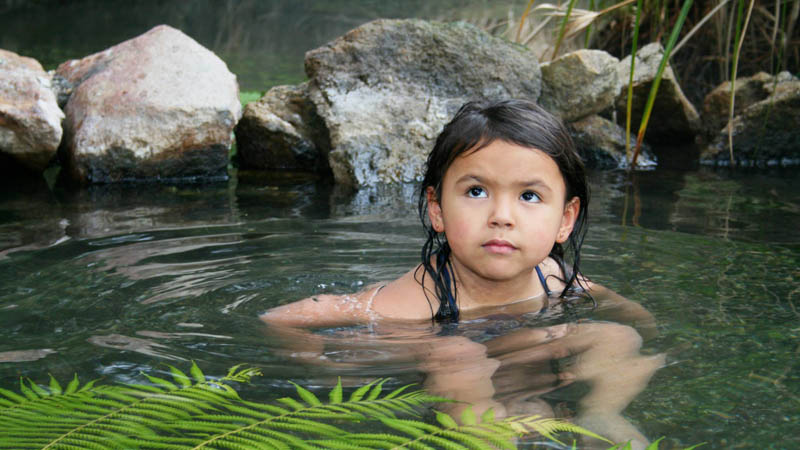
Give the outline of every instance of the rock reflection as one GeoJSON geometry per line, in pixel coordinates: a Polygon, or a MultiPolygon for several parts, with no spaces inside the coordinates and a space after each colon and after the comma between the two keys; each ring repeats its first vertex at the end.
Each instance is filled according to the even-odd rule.
{"type": "Polygon", "coordinates": [[[44,358],[50,354],[57,353],[55,350],[44,348],[46,349],[21,350],[0,352],[0,363],[27,362],[37,361],[44,358]]]}
{"type": "Polygon", "coordinates": [[[121,350],[132,351],[149,356],[172,360],[186,361],[186,359],[178,356],[174,356],[159,350],[162,349],[167,349],[167,346],[149,340],[127,336],[119,334],[109,334],[111,335],[92,336],[86,340],[90,343],[98,346],[121,350]]]}
{"type": "Polygon", "coordinates": [[[131,280],[164,279],[140,297],[143,304],[156,303],[167,299],[185,297],[196,297],[230,283],[230,278],[237,274],[237,268],[251,261],[248,257],[236,254],[235,246],[245,241],[241,234],[223,234],[169,239],[158,239],[104,248],[86,256],[87,261],[97,262],[99,264],[86,264],[95,270],[112,271],[125,276],[131,280]],[[215,252],[219,253],[224,252],[234,252],[234,256],[222,258],[212,256],[215,252]],[[144,261],[153,259],[168,260],[174,258],[175,262],[144,261]],[[193,256],[192,252],[199,252],[201,256],[193,256]]]}

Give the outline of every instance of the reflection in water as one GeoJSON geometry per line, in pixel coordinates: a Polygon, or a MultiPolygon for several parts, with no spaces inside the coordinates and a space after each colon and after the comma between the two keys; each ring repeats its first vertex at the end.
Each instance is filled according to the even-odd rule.
{"type": "Polygon", "coordinates": [[[15,363],[20,362],[26,362],[35,361],[44,358],[50,354],[57,352],[52,349],[35,349],[33,350],[18,350],[14,351],[0,352],[0,363],[9,362],[15,363]]]}
{"type": "MultiPolygon", "coordinates": [[[[367,376],[377,377],[383,374],[401,377],[418,372],[422,373],[426,390],[433,394],[456,400],[438,408],[458,418],[467,406],[479,415],[492,407],[497,417],[530,414],[570,419],[593,429],[604,430],[605,435],[619,442],[634,439],[633,448],[644,448],[647,440],[638,429],[620,415],[628,403],[643,389],[654,372],[665,363],[662,355],[643,356],[638,353],[641,339],[632,328],[610,323],[586,322],[579,324],[565,324],[541,328],[522,328],[512,333],[480,343],[458,334],[447,336],[430,333],[411,338],[406,330],[402,338],[385,329],[357,336],[340,330],[337,336],[299,338],[294,335],[291,347],[285,355],[291,364],[305,364],[316,372],[323,370],[330,375],[351,376],[349,381],[359,383],[367,376]],[[299,350],[313,348],[321,343],[326,347],[322,354],[299,350]],[[574,383],[580,383],[582,387],[576,391],[565,390],[574,383]]],[[[492,320],[481,323],[481,327],[493,327],[492,320]]],[[[272,351],[279,354],[284,350],[275,346],[272,351]]],[[[464,323],[466,327],[474,329],[476,324],[464,323]]]]}
{"type": "Polygon", "coordinates": [[[20,376],[46,383],[50,373],[58,380],[71,380],[75,373],[84,381],[102,376],[110,382],[143,382],[140,372],[157,375],[166,360],[185,370],[192,359],[208,374],[222,374],[240,362],[261,368],[265,375],[244,388],[258,400],[293,394],[287,379],[321,392],[340,376],[350,387],[388,376],[386,390],[415,382],[450,387],[448,368],[463,367],[463,379],[483,383],[483,400],[503,405],[507,414],[529,411],[576,419],[590,384],[575,377],[576,355],[557,357],[562,335],[551,345],[544,330],[557,337],[560,323],[619,324],[619,333],[598,333],[633,342],[624,330],[634,328],[643,339],[642,349],[627,354],[643,368],[665,351],[671,358],[623,413],[646,437],[670,436],[672,449],[707,441],[712,448],[728,448],[735,442],[746,448],[760,448],[763,442],[776,442],[775,447],[797,448],[798,394],[797,343],[800,339],[798,281],[800,262],[800,194],[794,173],[669,172],[659,170],[638,176],[641,213],[638,226],[621,226],[627,175],[618,171],[592,174],[592,220],[581,260],[583,270],[595,280],[646,306],[660,324],[630,316],[626,308],[607,302],[562,319],[505,312],[446,331],[428,326],[415,330],[380,327],[330,330],[315,335],[325,338],[325,361],[297,363],[272,337],[264,337],[258,315],[273,306],[313,294],[353,292],[369,284],[398,277],[419,261],[420,233],[412,187],[397,185],[349,193],[315,177],[247,176],[208,186],[131,186],[69,192],[19,186],[0,192],[0,333],[0,387],[17,386],[20,376]],[[519,349],[501,348],[500,337],[515,333],[519,349]],[[464,360],[447,361],[445,348],[463,349],[464,360]],[[419,354],[428,341],[433,354],[426,366],[419,354]]]}
{"type": "Polygon", "coordinates": [[[621,414],[631,401],[643,390],[654,373],[665,364],[664,354],[640,355],[643,336],[654,337],[656,329],[653,316],[641,306],[599,287],[595,292],[595,299],[606,320],[579,320],[578,309],[592,315],[591,307],[567,306],[552,298],[549,311],[544,314],[542,298],[481,310],[479,316],[466,317],[456,324],[374,322],[364,326],[313,331],[284,325],[268,320],[264,332],[270,339],[270,352],[284,356],[291,364],[301,364],[336,375],[406,376],[420,373],[427,392],[458,401],[437,407],[458,419],[466,408],[470,408],[479,416],[491,408],[497,417],[526,414],[565,418],[592,429],[599,430],[616,442],[632,441],[632,449],[643,449],[649,444],[648,439],[621,414]]]}
{"type": "Polygon", "coordinates": [[[168,348],[167,346],[159,343],[144,339],[117,334],[110,334],[112,335],[92,336],[86,340],[93,345],[121,350],[136,352],[145,355],[170,360],[177,360],[186,361],[186,359],[181,357],[168,354],[159,350],[168,348]]]}

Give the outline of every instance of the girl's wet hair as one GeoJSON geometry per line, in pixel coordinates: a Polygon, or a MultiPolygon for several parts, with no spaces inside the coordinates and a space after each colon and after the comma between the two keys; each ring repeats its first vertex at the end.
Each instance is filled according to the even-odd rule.
{"type": "Polygon", "coordinates": [[[579,275],[580,251],[586,231],[586,216],[589,198],[588,186],[584,166],[564,125],[560,120],[533,102],[522,100],[506,100],[491,102],[470,102],[463,105],[450,122],[445,126],[428,158],[418,200],[419,213],[427,238],[422,250],[423,283],[425,275],[431,276],[435,285],[435,294],[439,301],[439,307],[434,317],[437,322],[458,321],[458,308],[451,299],[456,299],[455,284],[448,281],[448,273],[453,274],[449,256],[451,250],[443,233],[437,233],[428,219],[427,187],[433,187],[437,199],[441,198],[442,181],[447,170],[456,158],[467,152],[477,151],[498,140],[542,151],[556,162],[566,186],[566,202],[576,196],[580,201],[579,213],[571,234],[564,244],[554,243],[549,255],[561,268],[565,285],[559,297],[564,298],[584,292],[579,275]],[[443,263],[434,265],[431,261],[434,255],[443,263]]]}

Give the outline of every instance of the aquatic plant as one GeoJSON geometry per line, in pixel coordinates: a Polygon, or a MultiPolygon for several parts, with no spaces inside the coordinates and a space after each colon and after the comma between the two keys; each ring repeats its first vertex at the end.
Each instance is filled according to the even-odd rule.
{"type": "Polygon", "coordinates": [[[284,449],[455,448],[489,449],[496,448],[514,449],[514,439],[525,434],[538,433],[556,442],[555,433],[564,431],[605,439],[589,431],[564,421],[533,416],[517,416],[496,420],[490,409],[479,418],[468,408],[461,414],[460,423],[445,413],[435,412],[435,423],[424,422],[419,415],[420,408],[431,403],[450,401],[406,386],[384,393],[382,388],[387,379],[376,380],[355,390],[346,399],[340,382],[329,392],[327,401],[322,400],[308,390],[294,383],[297,397],[281,397],[271,404],[243,400],[231,384],[249,382],[250,378],[261,373],[258,369],[235,366],[222,378],[207,377],[194,362],[188,375],[175,367],[169,366],[171,379],[145,375],[150,384],[99,385],[94,381],[81,385],[76,375],[65,387],[51,376],[48,388],[41,386],[28,379],[20,382],[19,393],[0,388],[0,448],[26,449],[115,448],[166,449],[269,448],[284,449]],[[356,426],[371,431],[348,431],[356,426]]]}
{"type": "MultiPolygon", "coordinates": [[[[650,91],[643,112],[635,148],[630,167],[632,168],[636,166],[637,158],[640,152],[644,137],[655,100],[663,74],[682,27],[691,7],[693,0],[685,0],[677,20],[674,25],[666,46],[665,46],[662,59],[652,82],[650,91]]],[[[633,63],[631,66],[631,74],[633,71],[633,63]]],[[[627,143],[629,138],[625,138],[627,143]]],[[[629,89],[629,96],[631,92],[629,89]]]]}

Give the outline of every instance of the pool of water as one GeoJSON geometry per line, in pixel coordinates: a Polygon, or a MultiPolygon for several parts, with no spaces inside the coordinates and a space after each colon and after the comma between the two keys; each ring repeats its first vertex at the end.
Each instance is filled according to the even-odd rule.
{"type": "MultiPolygon", "coordinates": [[[[254,380],[252,392],[288,392],[287,379],[313,387],[324,387],[334,375],[343,375],[353,383],[381,376],[395,376],[397,385],[421,380],[419,371],[402,361],[387,364],[366,349],[352,357],[366,361],[357,373],[327,367],[313,368],[286,362],[256,316],[270,307],[319,292],[343,293],[401,275],[416,263],[422,239],[415,212],[414,186],[390,185],[350,192],[305,176],[234,175],[228,182],[205,185],[169,186],[98,186],[76,191],[49,188],[45,181],[5,186],[0,194],[0,386],[13,387],[21,375],[46,384],[48,373],[63,381],[77,373],[83,381],[100,377],[108,381],[143,381],[139,373],[165,371],[165,363],[186,368],[193,359],[209,374],[222,374],[239,362],[263,368],[264,376],[254,380]]],[[[593,196],[583,269],[594,280],[643,305],[657,320],[658,335],[644,342],[644,354],[666,353],[667,361],[624,414],[650,438],[667,436],[672,446],[708,442],[711,448],[800,448],[797,426],[800,415],[800,289],[798,285],[800,254],[800,192],[796,172],[657,171],[640,173],[596,172],[591,177],[593,196]]]]}

